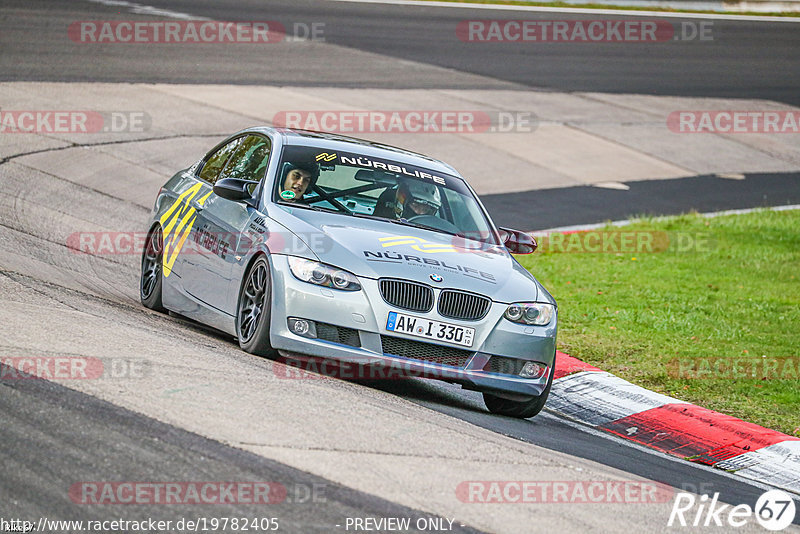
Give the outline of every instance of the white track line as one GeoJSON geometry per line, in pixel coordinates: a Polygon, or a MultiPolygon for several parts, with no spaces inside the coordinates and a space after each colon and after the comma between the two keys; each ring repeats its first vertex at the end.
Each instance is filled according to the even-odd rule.
{"type": "Polygon", "coordinates": [[[800,22],[800,17],[784,17],[722,14],[690,13],[678,13],[670,12],[605,9],[569,8],[538,6],[491,4],[476,4],[456,2],[447,2],[408,0],[328,0],[338,2],[366,3],[377,4],[428,7],[435,7],[508,11],[539,12],[583,14],[616,15],[647,17],[708,19],[723,20],[767,22],[781,22],[796,23],[800,22]]]}
{"type": "MultiPolygon", "coordinates": [[[[621,220],[601,223],[567,226],[538,230],[534,230],[527,233],[541,234],[555,232],[570,232],[594,230],[608,226],[622,227],[641,221],[621,220]]],[[[727,210],[716,212],[700,213],[699,216],[710,218],[729,215],[747,214],[759,211],[784,211],[800,209],[800,205],[787,205],[774,207],[727,210]]],[[[668,215],[651,218],[655,221],[658,221],[680,216],[681,215],[668,215]]]]}
{"type": "Polygon", "coordinates": [[[163,9],[124,0],[88,0],[88,1],[109,7],[122,8],[127,8],[129,12],[134,14],[177,19],[180,20],[211,20],[207,18],[195,16],[190,14],[163,9]]]}

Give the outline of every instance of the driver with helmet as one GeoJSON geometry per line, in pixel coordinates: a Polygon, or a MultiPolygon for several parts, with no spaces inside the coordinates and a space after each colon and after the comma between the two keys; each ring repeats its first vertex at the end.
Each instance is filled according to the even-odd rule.
{"type": "Polygon", "coordinates": [[[282,200],[290,202],[302,202],[304,194],[308,191],[312,189],[318,177],[319,173],[318,167],[314,164],[303,162],[293,162],[284,164],[285,170],[284,179],[280,193],[282,200]]]}
{"type": "Polygon", "coordinates": [[[410,219],[417,216],[427,215],[434,216],[441,206],[441,194],[435,184],[405,178],[397,187],[388,189],[381,194],[373,214],[380,217],[398,219],[410,219]]]}

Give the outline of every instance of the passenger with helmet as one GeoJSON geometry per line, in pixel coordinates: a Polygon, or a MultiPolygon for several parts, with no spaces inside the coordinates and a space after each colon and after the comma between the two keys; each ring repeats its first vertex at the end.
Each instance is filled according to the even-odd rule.
{"type": "Polygon", "coordinates": [[[397,187],[388,189],[381,194],[373,214],[380,217],[398,219],[410,219],[417,216],[427,215],[434,216],[441,207],[441,194],[435,184],[411,179],[405,179],[397,187]]]}
{"type": "Polygon", "coordinates": [[[304,194],[312,188],[317,179],[319,170],[316,164],[306,163],[285,163],[284,179],[280,193],[281,200],[292,202],[302,201],[304,194]]]}

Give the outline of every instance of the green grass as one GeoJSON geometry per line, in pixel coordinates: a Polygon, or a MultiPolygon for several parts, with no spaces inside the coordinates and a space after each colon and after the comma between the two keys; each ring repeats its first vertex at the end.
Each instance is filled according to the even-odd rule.
{"type": "Polygon", "coordinates": [[[800,13],[796,12],[788,12],[722,11],[700,10],[681,9],[660,7],[634,6],[623,6],[600,4],[595,4],[590,2],[578,4],[567,3],[562,1],[545,2],[525,1],[495,0],[425,0],[428,1],[441,1],[455,3],[465,3],[532,6],[541,7],[575,8],[588,9],[611,9],[633,11],[652,11],[661,12],[715,14],[756,16],[800,17],[800,13]]]}
{"type": "Polygon", "coordinates": [[[705,218],[695,214],[660,220],[640,219],[625,227],[604,230],[654,232],[655,251],[667,243],[663,236],[670,236],[669,247],[659,252],[576,253],[577,247],[568,248],[570,236],[549,246],[545,240],[536,254],[517,257],[557,299],[559,306],[559,350],[647,388],[789,434],[800,436],[800,376],[781,366],[781,379],[755,379],[708,373],[701,379],[689,372],[679,376],[675,362],[709,362],[724,357],[723,364],[737,358],[749,363],[759,359],[792,358],[795,368],[800,357],[800,210],[786,211],[760,211],[749,214],[705,218]],[[690,237],[706,244],[681,251],[674,248],[679,234],[687,245],[690,237]]]}

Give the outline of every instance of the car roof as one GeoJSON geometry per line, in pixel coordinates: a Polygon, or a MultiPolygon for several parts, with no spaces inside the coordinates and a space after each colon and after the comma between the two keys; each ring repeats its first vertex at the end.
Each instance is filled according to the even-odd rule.
{"type": "Polygon", "coordinates": [[[280,136],[283,145],[296,145],[307,146],[329,150],[337,150],[349,152],[356,152],[363,155],[384,158],[421,167],[455,176],[463,179],[459,173],[450,165],[430,157],[408,150],[381,143],[332,133],[293,129],[260,126],[247,129],[239,133],[250,132],[257,132],[276,135],[280,136]]]}

